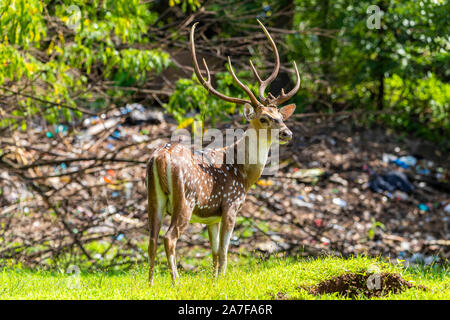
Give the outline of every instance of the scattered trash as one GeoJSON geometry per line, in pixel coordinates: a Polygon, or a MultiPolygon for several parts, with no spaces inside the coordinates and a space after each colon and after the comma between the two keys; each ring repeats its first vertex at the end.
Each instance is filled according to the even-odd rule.
{"type": "Polygon", "coordinates": [[[450,203],[448,203],[444,208],[444,212],[449,213],[450,213],[450,203]]]}
{"type": "Polygon", "coordinates": [[[128,201],[131,197],[131,194],[133,186],[133,183],[129,182],[125,183],[125,196],[128,201]]]}
{"type": "Polygon", "coordinates": [[[269,179],[261,179],[257,181],[257,184],[261,186],[271,186],[273,185],[273,181],[269,179]]]}
{"type": "Polygon", "coordinates": [[[164,121],[164,117],[162,112],[158,110],[146,109],[141,104],[133,103],[135,104],[130,104],[125,107],[126,113],[122,114],[128,114],[125,120],[124,125],[139,125],[144,123],[153,124],[159,124],[164,121]]]}
{"type": "Polygon", "coordinates": [[[408,166],[415,166],[417,162],[417,159],[415,157],[411,156],[403,156],[398,159],[398,160],[403,163],[407,165],[408,166]]]}
{"type": "Polygon", "coordinates": [[[411,246],[409,242],[403,241],[402,243],[401,241],[401,245],[400,243],[402,249],[405,251],[409,251],[411,248],[411,246]]]}
{"type": "Polygon", "coordinates": [[[339,176],[339,175],[335,173],[336,174],[331,175],[329,178],[330,181],[340,184],[344,186],[346,186],[348,185],[348,181],[339,176]]]}
{"type": "Polygon", "coordinates": [[[66,136],[68,133],[68,129],[66,125],[65,125],[60,124],[55,126],[55,133],[59,133],[63,135],[64,136],[66,136]]]}
{"type": "Polygon", "coordinates": [[[340,198],[335,198],[332,200],[333,204],[337,205],[342,208],[342,207],[346,207],[347,206],[347,202],[344,200],[340,198]]]}
{"type": "Polygon", "coordinates": [[[424,211],[422,212],[427,212],[429,209],[429,207],[425,204],[422,203],[418,205],[419,210],[424,211]]]}
{"type": "Polygon", "coordinates": [[[394,192],[392,191],[399,190],[408,193],[414,190],[414,186],[410,183],[408,179],[404,173],[396,171],[392,171],[387,174],[381,175],[376,174],[372,174],[369,183],[369,187],[374,191],[380,193],[387,191],[394,192]]]}
{"type": "Polygon", "coordinates": [[[315,201],[322,202],[324,199],[322,195],[318,194],[318,195],[311,193],[309,195],[308,193],[308,198],[313,201],[315,201]]]}
{"type": "Polygon", "coordinates": [[[325,174],[325,170],[318,168],[315,168],[311,169],[299,169],[295,171],[291,174],[287,175],[287,177],[292,178],[294,178],[300,181],[308,183],[316,183],[320,180],[318,179],[325,174]]]}
{"type": "Polygon", "coordinates": [[[94,117],[86,118],[83,122],[83,126],[86,127],[90,127],[97,124],[99,121],[99,117],[97,116],[92,116],[94,117]]]}
{"type": "Polygon", "coordinates": [[[120,118],[111,118],[102,122],[90,127],[89,128],[84,134],[84,136],[89,137],[91,137],[98,134],[103,131],[106,130],[110,129],[117,125],[120,121],[120,118]]]}
{"type": "Polygon", "coordinates": [[[125,234],[119,234],[118,237],[117,235],[115,239],[118,241],[122,240],[122,238],[123,240],[125,236],[123,235],[125,234]]]}
{"type": "Polygon", "coordinates": [[[314,206],[314,204],[306,202],[303,200],[299,198],[294,198],[290,200],[294,206],[300,207],[313,208],[314,206]]]}
{"type": "Polygon", "coordinates": [[[322,243],[322,245],[329,245],[330,241],[331,240],[326,237],[322,237],[320,240],[322,243]]]}
{"type": "Polygon", "coordinates": [[[132,140],[135,142],[140,143],[146,141],[150,140],[149,139],[148,136],[144,135],[140,135],[134,134],[132,136],[132,140]]]}
{"type": "Polygon", "coordinates": [[[398,158],[395,155],[383,153],[382,158],[383,162],[388,163],[392,162],[398,158]]]}
{"type": "Polygon", "coordinates": [[[109,136],[113,139],[117,140],[121,139],[122,136],[120,131],[121,130],[117,129],[109,136]]]}
{"type": "Polygon", "coordinates": [[[321,219],[314,219],[313,221],[316,226],[318,227],[322,227],[323,225],[323,220],[321,219]]]}
{"type": "Polygon", "coordinates": [[[419,166],[416,167],[416,172],[419,174],[424,175],[428,175],[430,174],[430,170],[426,168],[423,168],[419,166]]]}
{"type": "Polygon", "coordinates": [[[417,160],[416,158],[412,156],[408,156],[396,157],[397,156],[391,154],[383,153],[382,158],[383,162],[390,163],[394,163],[401,167],[405,169],[409,169],[408,168],[416,165],[417,164],[417,160]]]}
{"type": "Polygon", "coordinates": [[[104,182],[108,183],[109,184],[114,184],[114,183],[111,179],[106,176],[103,177],[104,182]]]}
{"type": "Polygon", "coordinates": [[[108,213],[112,214],[116,213],[117,210],[115,206],[113,205],[108,205],[107,210],[108,213]]]}
{"type": "Polygon", "coordinates": [[[404,193],[405,192],[399,191],[398,190],[394,192],[393,197],[398,200],[407,200],[408,198],[408,194],[404,193]]]}

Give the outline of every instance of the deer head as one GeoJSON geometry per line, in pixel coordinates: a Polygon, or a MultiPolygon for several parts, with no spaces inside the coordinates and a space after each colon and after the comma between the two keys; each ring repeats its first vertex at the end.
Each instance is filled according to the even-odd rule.
{"type": "Polygon", "coordinates": [[[238,85],[246,93],[250,100],[226,96],[214,89],[211,83],[211,76],[205,59],[202,60],[205,68],[207,79],[205,80],[201,73],[196,56],[194,38],[194,34],[197,23],[192,26],[190,34],[190,45],[195,74],[203,86],[210,92],[221,99],[229,102],[244,105],[244,116],[250,123],[253,128],[257,130],[270,130],[275,129],[279,130],[279,140],[281,144],[286,143],[292,139],[292,133],[283,122],[292,115],[295,109],[295,104],[290,104],[280,108],[278,107],[293,96],[298,90],[300,86],[300,76],[295,61],[293,63],[297,80],[293,89],[286,94],[283,88],[277,97],[273,96],[270,92],[265,97],[265,90],[277,76],[280,68],[280,61],[278,52],[275,43],[267,30],[261,22],[257,20],[264,32],[271,45],[275,58],[275,66],[270,76],[263,81],[250,59],[250,67],[259,84],[259,93],[257,99],[252,91],[237,78],[232,66],[230,57],[228,57],[228,61],[230,72],[234,80],[238,85]]]}

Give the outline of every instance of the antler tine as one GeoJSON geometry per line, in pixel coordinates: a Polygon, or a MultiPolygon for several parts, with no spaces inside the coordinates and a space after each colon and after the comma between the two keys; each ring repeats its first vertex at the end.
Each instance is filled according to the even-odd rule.
{"type": "Polygon", "coordinates": [[[263,24],[257,19],[258,22],[263,30],[269,41],[272,47],[275,57],[275,65],[274,69],[272,73],[266,80],[262,80],[253,64],[250,60],[250,65],[253,72],[259,83],[259,99],[262,101],[267,102],[270,100],[265,98],[264,94],[265,90],[270,83],[277,77],[279,71],[280,65],[280,61],[278,51],[276,47],[276,45],[271,36],[263,24]]]}
{"type": "MultiPolygon", "coordinates": [[[[253,105],[256,107],[259,103],[249,89],[242,84],[232,72],[233,77],[240,87],[244,89],[249,96],[252,101],[251,102],[247,100],[238,98],[230,97],[223,94],[219,92],[212,87],[210,73],[206,63],[206,59],[203,59],[203,63],[205,67],[207,75],[207,80],[204,79],[201,73],[196,56],[194,38],[195,27],[199,23],[197,22],[192,25],[190,36],[190,43],[192,60],[194,68],[195,73],[200,82],[207,90],[221,99],[226,101],[238,104],[243,104],[248,103],[253,105]]],[[[230,68],[231,70],[231,63],[230,68]]]]}
{"type": "Polygon", "coordinates": [[[250,89],[241,82],[237,77],[233,70],[230,57],[228,55],[228,61],[230,69],[230,72],[234,80],[247,94],[251,100],[253,106],[257,106],[261,104],[259,102],[256,98],[250,89]]]}
{"type": "Polygon", "coordinates": [[[300,87],[300,83],[301,81],[298,69],[295,61],[293,61],[294,68],[296,73],[297,80],[296,84],[293,89],[286,94],[285,95],[284,89],[281,90],[281,94],[276,98],[272,101],[272,103],[278,106],[279,105],[286,101],[294,95],[295,95],[298,90],[300,87]]]}

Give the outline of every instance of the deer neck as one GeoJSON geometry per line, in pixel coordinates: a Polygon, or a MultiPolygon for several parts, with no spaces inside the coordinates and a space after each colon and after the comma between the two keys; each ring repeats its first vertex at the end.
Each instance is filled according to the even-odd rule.
{"type": "Polygon", "coordinates": [[[237,167],[241,176],[243,177],[245,188],[247,190],[260,178],[268,159],[268,154],[272,143],[270,133],[265,131],[256,129],[252,126],[250,126],[245,133],[243,138],[240,139],[230,146],[233,148],[235,164],[237,167]],[[237,156],[243,149],[245,153],[244,164],[241,159],[240,162],[237,156]],[[253,138],[246,138],[247,136],[253,138]]]}

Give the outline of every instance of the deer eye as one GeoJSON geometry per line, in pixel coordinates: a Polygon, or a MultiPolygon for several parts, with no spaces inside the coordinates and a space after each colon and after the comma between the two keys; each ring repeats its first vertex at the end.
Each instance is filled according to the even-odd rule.
{"type": "Polygon", "coordinates": [[[260,120],[261,123],[264,124],[268,124],[269,123],[269,119],[265,117],[262,117],[260,120]]]}

